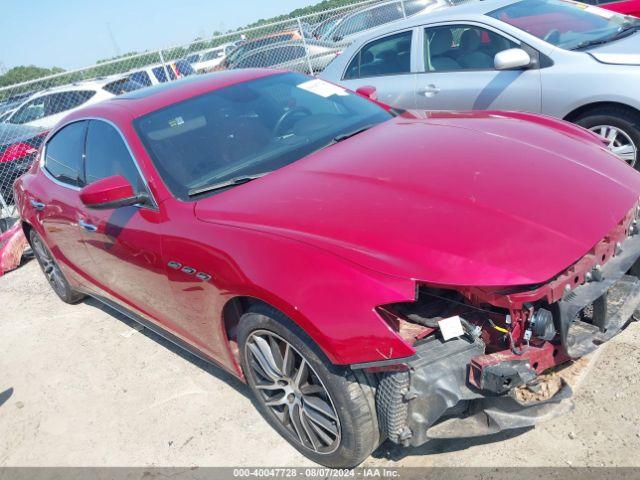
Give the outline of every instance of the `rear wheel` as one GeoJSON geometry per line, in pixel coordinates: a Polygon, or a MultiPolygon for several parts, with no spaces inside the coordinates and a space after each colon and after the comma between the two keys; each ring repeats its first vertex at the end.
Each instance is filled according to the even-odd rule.
{"type": "Polygon", "coordinates": [[[61,300],[67,303],[72,304],[78,303],[85,297],[82,293],[78,292],[72,288],[52,255],[50,251],[44,243],[41,237],[33,230],[30,231],[30,237],[33,253],[46,277],[51,287],[61,300]]]}
{"type": "Polygon", "coordinates": [[[340,468],[354,467],[367,458],[380,442],[372,390],[370,386],[361,384],[350,369],[330,364],[319,349],[298,326],[278,311],[266,306],[259,306],[252,309],[242,316],[238,330],[238,336],[242,369],[253,394],[260,412],[275,430],[299,451],[315,462],[329,467],[340,468]]]}
{"type": "Polygon", "coordinates": [[[638,151],[640,147],[640,115],[624,108],[612,107],[593,108],[576,119],[575,123],[588,129],[597,134],[603,141],[609,150],[615,154],[621,159],[636,169],[640,169],[640,162],[638,162],[638,151]]]}

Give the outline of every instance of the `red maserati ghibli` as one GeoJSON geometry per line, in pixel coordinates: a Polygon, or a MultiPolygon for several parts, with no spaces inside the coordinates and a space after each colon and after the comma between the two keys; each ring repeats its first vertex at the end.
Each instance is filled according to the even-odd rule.
{"type": "Polygon", "coordinates": [[[49,133],[33,166],[13,187],[25,233],[50,284],[64,302],[75,303],[90,295],[247,382],[265,419],[304,455],[325,466],[347,467],[359,464],[385,439],[413,447],[434,438],[482,435],[532,425],[570,410],[570,386],[541,388],[540,374],[588,353],[627,326],[640,299],[637,260],[640,256],[639,213],[640,174],[615,157],[590,132],[561,121],[524,113],[397,111],[327,82],[292,73],[261,70],[238,70],[191,78],[127,94],[73,113],[49,133]]]}

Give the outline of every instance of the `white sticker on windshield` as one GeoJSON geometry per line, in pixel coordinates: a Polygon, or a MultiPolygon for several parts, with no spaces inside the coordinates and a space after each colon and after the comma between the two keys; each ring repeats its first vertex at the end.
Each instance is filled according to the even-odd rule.
{"type": "Polygon", "coordinates": [[[320,79],[314,79],[298,85],[297,87],[315,94],[321,96],[325,98],[335,95],[344,96],[348,95],[347,91],[343,88],[324,81],[320,79]]]}
{"type": "Polygon", "coordinates": [[[172,127],[176,127],[184,124],[185,123],[182,117],[179,116],[175,118],[170,120],[169,121],[169,125],[172,127]]]}

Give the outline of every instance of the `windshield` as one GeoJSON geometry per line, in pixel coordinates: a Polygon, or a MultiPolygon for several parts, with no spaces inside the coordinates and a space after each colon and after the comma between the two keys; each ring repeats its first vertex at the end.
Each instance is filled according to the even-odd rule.
{"type": "Polygon", "coordinates": [[[239,177],[252,176],[281,168],[333,142],[336,137],[348,134],[366,126],[378,124],[390,118],[391,114],[377,105],[330,83],[293,73],[284,73],[270,76],[230,86],[179,102],[136,119],[134,125],[156,168],[167,186],[178,199],[189,199],[189,192],[210,184],[216,184],[239,177]]]}
{"type": "Polygon", "coordinates": [[[590,45],[594,42],[602,43],[609,40],[614,41],[618,33],[624,30],[629,25],[633,25],[635,21],[629,18],[601,8],[567,0],[524,0],[490,12],[486,14],[559,47],[570,50],[590,45]]]}

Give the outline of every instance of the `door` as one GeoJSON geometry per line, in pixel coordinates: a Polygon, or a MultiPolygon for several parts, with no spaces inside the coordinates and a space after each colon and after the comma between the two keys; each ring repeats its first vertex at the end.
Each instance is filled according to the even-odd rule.
{"type": "Polygon", "coordinates": [[[343,80],[339,83],[353,90],[363,86],[375,86],[378,100],[395,107],[404,108],[415,108],[415,100],[414,95],[416,76],[413,72],[415,44],[413,30],[408,30],[376,39],[364,45],[354,56],[350,61],[343,75],[343,80]]]}
{"type": "MultiPolygon", "coordinates": [[[[170,298],[167,279],[161,252],[161,214],[153,200],[151,205],[101,209],[83,208],[81,217],[85,242],[91,261],[86,271],[101,290],[112,299],[124,304],[142,314],[163,323],[166,328],[175,332],[177,328],[163,313],[167,311],[167,303],[170,298]]],[[[152,198],[131,153],[119,131],[109,123],[99,120],[90,120],[87,131],[84,169],[87,184],[114,175],[121,175],[129,181],[137,194],[144,191],[152,198]]]]}
{"type": "Polygon", "coordinates": [[[83,206],[79,199],[79,190],[83,185],[82,160],[87,122],[81,121],[67,125],[54,134],[44,147],[44,159],[42,170],[48,180],[37,184],[31,192],[31,202],[36,211],[43,229],[45,243],[52,250],[63,270],[83,275],[89,260],[79,222],[83,206]]]}
{"type": "MultiPolygon", "coordinates": [[[[496,109],[541,112],[541,91],[540,70],[536,68],[498,71],[494,67],[494,57],[498,52],[511,48],[520,48],[519,44],[490,29],[470,24],[450,24],[425,28],[420,43],[422,49],[420,56],[422,63],[421,73],[417,74],[417,86],[415,94],[417,108],[431,110],[479,110],[496,109]]],[[[530,49],[531,55],[535,56],[537,52],[530,49]]]]}

